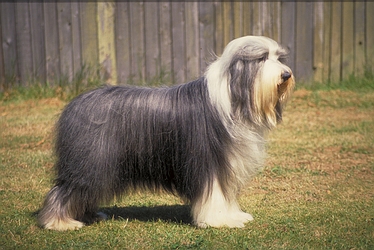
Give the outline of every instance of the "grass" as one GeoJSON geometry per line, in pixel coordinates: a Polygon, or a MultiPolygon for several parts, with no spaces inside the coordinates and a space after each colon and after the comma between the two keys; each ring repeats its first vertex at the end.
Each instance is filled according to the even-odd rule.
{"type": "Polygon", "coordinates": [[[364,86],[359,80],[356,88],[316,86],[297,89],[285,111],[283,123],[269,135],[267,167],[243,190],[239,199],[242,208],[254,216],[255,220],[242,229],[199,229],[190,225],[189,208],[176,197],[166,194],[137,193],[122,200],[117,200],[101,209],[111,217],[107,221],[94,224],[77,231],[57,232],[40,229],[36,224],[35,215],[51,185],[53,177],[52,135],[53,125],[70,96],[55,91],[42,93],[36,89],[34,94],[21,89],[10,93],[3,93],[0,98],[0,249],[374,249],[374,88],[369,84],[364,86]]]}

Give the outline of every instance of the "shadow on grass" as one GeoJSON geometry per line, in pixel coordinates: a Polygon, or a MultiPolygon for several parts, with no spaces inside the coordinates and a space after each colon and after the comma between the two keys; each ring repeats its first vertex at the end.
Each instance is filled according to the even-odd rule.
{"type": "Polygon", "coordinates": [[[162,220],[160,221],[188,224],[192,224],[192,219],[190,215],[190,206],[186,205],[173,205],[169,206],[161,206],[147,207],[143,206],[117,207],[118,206],[100,208],[99,211],[105,213],[108,217],[108,219],[121,220],[125,219],[130,221],[137,220],[146,222],[151,221],[155,221],[162,220]]]}

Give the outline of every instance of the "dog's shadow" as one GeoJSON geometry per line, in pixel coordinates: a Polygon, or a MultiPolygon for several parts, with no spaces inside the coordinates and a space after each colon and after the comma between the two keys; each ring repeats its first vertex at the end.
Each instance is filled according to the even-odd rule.
{"type": "Polygon", "coordinates": [[[168,206],[159,206],[147,207],[143,206],[117,207],[118,206],[100,208],[99,211],[104,213],[108,216],[108,220],[114,219],[115,220],[127,220],[132,221],[136,220],[145,222],[154,221],[160,221],[171,222],[181,224],[192,224],[192,219],[190,215],[190,206],[186,205],[172,205],[168,206]]]}

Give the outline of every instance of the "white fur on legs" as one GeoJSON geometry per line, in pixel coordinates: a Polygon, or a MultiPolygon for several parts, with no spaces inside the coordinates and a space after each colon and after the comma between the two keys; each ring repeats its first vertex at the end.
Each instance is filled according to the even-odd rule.
{"type": "Polygon", "coordinates": [[[220,186],[217,180],[214,180],[212,187],[212,191],[210,196],[206,199],[207,189],[202,198],[192,205],[192,214],[195,224],[199,227],[204,228],[209,226],[214,227],[222,227],[226,226],[232,228],[238,228],[243,227],[246,222],[253,220],[253,216],[249,214],[242,211],[241,210],[235,199],[229,201],[225,198],[223,194],[220,186]]]}
{"type": "Polygon", "coordinates": [[[51,219],[43,226],[47,229],[55,230],[59,231],[74,230],[82,228],[84,225],[85,224],[81,222],[70,218],[61,219],[57,218],[52,218],[54,219],[51,219]]]}
{"type": "MultiPolygon", "coordinates": [[[[84,223],[67,217],[68,218],[50,218],[49,221],[43,226],[47,229],[55,230],[59,231],[74,230],[82,228],[84,225],[84,223]]],[[[96,221],[107,220],[108,216],[104,213],[100,212],[98,212],[96,221]]]]}

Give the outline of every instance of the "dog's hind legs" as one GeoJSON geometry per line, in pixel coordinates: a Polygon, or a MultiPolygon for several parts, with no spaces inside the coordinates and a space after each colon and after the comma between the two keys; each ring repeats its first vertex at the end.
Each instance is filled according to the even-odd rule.
{"type": "Polygon", "coordinates": [[[38,215],[38,221],[39,225],[45,228],[59,231],[72,230],[78,229],[84,226],[84,223],[75,219],[77,216],[76,212],[77,206],[72,204],[71,200],[66,200],[63,195],[60,186],[56,186],[51,189],[47,195],[42,209],[38,215]]]}
{"type": "Polygon", "coordinates": [[[69,192],[63,187],[57,185],[51,189],[47,195],[42,209],[38,215],[38,219],[39,225],[45,228],[59,231],[72,230],[78,229],[82,227],[86,224],[91,224],[107,218],[105,214],[101,213],[96,213],[97,209],[97,205],[95,199],[78,188],[73,189],[69,192]]]}

